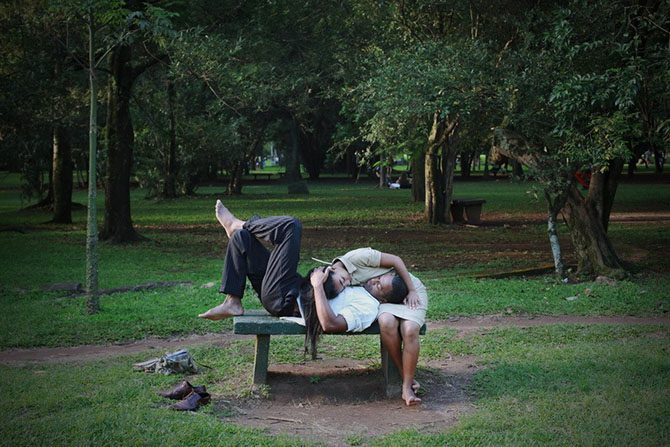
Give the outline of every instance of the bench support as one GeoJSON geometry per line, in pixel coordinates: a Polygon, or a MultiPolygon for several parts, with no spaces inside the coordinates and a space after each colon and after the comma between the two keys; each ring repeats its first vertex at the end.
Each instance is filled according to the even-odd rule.
{"type": "MultiPolygon", "coordinates": [[[[270,335],[260,334],[256,335],[253,379],[254,386],[263,385],[267,383],[269,360],[270,335]]],[[[386,348],[380,342],[381,364],[384,377],[384,386],[386,397],[396,397],[401,395],[402,378],[399,371],[393,362],[386,348]]]]}
{"type": "Polygon", "coordinates": [[[402,392],[402,378],[399,371],[391,359],[387,349],[380,343],[382,368],[384,376],[384,384],[386,397],[390,398],[400,396],[402,392]]]}
{"type": "Polygon", "coordinates": [[[253,381],[254,385],[259,385],[266,384],[268,371],[269,359],[270,335],[258,334],[256,337],[255,351],[254,368],[253,381]]]}
{"type": "Polygon", "coordinates": [[[481,224],[481,218],[480,220],[482,205],[487,202],[482,199],[452,199],[450,210],[454,222],[459,223],[467,222],[471,224],[481,224]]]}
{"type": "MultiPolygon", "coordinates": [[[[267,384],[269,360],[269,352],[271,335],[305,335],[305,328],[298,324],[267,315],[267,313],[250,310],[246,315],[233,318],[233,333],[240,334],[255,335],[256,339],[255,346],[255,354],[253,376],[253,382],[254,386],[267,384]]],[[[388,397],[401,396],[402,379],[398,369],[393,362],[388,352],[380,343],[381,359],[385,392],[388,397]]],[[[380,333],[378,324],[376,322],[361,334],[376,335],[380,333]]],[[[420,334],[426,334],[425,324],[420,330],[420,334]]],[[[341,334],[345,335],[355,335],[353,334],[341,334]]]]}

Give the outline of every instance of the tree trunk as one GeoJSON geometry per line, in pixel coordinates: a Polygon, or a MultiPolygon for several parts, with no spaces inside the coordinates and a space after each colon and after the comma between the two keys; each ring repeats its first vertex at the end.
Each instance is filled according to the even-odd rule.
{"type": "Polygon", "coordinates": [[[662,148],[657,146],[654,146],[654,150],[655,172],[660,175],[664,174],[663,173],[664,164],[665,160],[665,154],[662,148]]]}
{"type": "Polygon", "coordinates": [[[388,184],[389,180],[388,171],[385,161],[385,156],[380,154],[378,165],[378,175],[379,173],[378,182],[378,188],[386,188],[388,184]]]}
{"type": "Polygon", "coordinates": [[[134,77],[133,70],[131,66],[131,47],[124,45],[113,48],[110,57],[110,68],[111,73],[108,90],[107,130],[107,142],[108,160],[106,181],[105,210],[104,228],[101,237],[114,243],[120,243],[136,241],[141,239],[132,225],[130,202],[130,179],[132,166],[134,137],[129,105],[134,77]]]}
{"type": "Polygon", "coordinates": [[[606,171],[602,172],[597,168],[592,174],[589,186],[588,198],[594,205],[599,213],[601,222],[605,232],[607,232],[612,208],[621,173],[623,169],[624,159],[616,159],[611,161],[606,171]]]}
{"type": "Polygon", "coordinates": [[[469,151],[463,151],[460,158],[461,172],[461,177],[466,179],[470,177],[473,158],[473,153],[469,151]]]}
{"type": "Polygon", "coordinates": [[[175,90],[173,80],[167,80],[167,89],[169,125],[168,134],[169,132],[169,140],[168,155],[165,161],[165,177],[163,187],[162,196],[166,198],[173,198],[177,196],[176,182],[177,172],[176,130],[176,123],[174,107],[175,99],[175,90]]]}
{"type": "Polygon", "coordinates": [[[556,275],[561,279],[564,277],[564,267],[560,245],[560,241],[558,237],[557,224],[557,213],[553,212],[549,212],[547,230],[554,262],[556,275]]]}
{"type": "Polygon", "coordinates": [[[590,196],[584,199],[574,183],[569,190],[566,203],[566,208],[571,236],[578,261],[578,274],[586,276],[602,275],[620,277],[624,275],[625,271],[622,264],[609,240],[597,205],[590,196]]]}
{"type": "Polygon", "coordinates": [[[357,179],[358,173],[358,167],[356,153],[356,148],[353,146],[351,146],[346,149],[345,160],[347,175],[353,179],[357,179]]]}
{"type": "Polygon", "coordinates": [[[310,179],[314,180],[318,179],[325,160],[327,143],[323,140],[328,137],[322,134],[325,131],[318,115],[312,124],[315,128],[310,131],[306,131],[298,127],[298,134],[299,152],[306,170],[310,179]]]}
{"type": "Polygon", "coordinates": [[[425,202],[425,153],[422,152],[412,157],[411,163],[412,181],[412,198],[414,202],[425,202]]]}
{"type": "Polygon", "coordinates": [[[297,121],[291,116],[289,126],[289,146],[287,150],[286,163],[286,179],[288,191],[289,194],[310,194],[306,184],[302,179],[300,171],[299,144],[299,130],[297,121]]]}
{"type": "Polygon", "coordinates": [[[628,167],[627,174],[628,172],[628,177],[633,177],[636,168],[637,158],[635,155],[631,156],[628,162],[628,167]]]}
{"type": "Polygon", "coordinates": [[[445,221],[447,223],[452,223],[453,221],[450,211],[453,194],[454,176],[456,165],[456,149],[453,137],[447,137],[442,150],[442,174],[444,185],[445,221]]]}
{"type": "Polygon", "coordinates": [[[53,130],[53,144],[52,179],[53,201],[54,215],[53,222],[58,223],[72,223],[72,216],[71,212],[72,206],[73,173],[69,133],[67,129],[60,125],[56,125],[53,130]]]}
{"type": "Polygon", "coordinates": [[[512,169],[512,175],[513,179],[518,180],[520,180],[524,178],[524,174],[523,167],[522,163],[521,163],[515,159],[511,159],[512,169]]]}
{"type": "Polygon", "coordinates": [[[451,192],[455,162],[455,150],[452,139],[458,123],[458,119],[449,122],[438,112],[434,112],[433,122],[429,136],[425,157],[425,202],[424,214],[427,222],[432,224],[447,223],[451,222],[449,214],[449,204],[447,200],[447,192],[451,197],[451,192]]]}
{"type": "Polygon", "coordinates": [[[96,170],[97,162],[97,84],[95,69],[94,49],[93,45],[94,39],[93,10],[88,10],[89,50],[89,61],[90,104],[89,127],[89,163],[88,186],[87,231],[86,244],[86,276],[87,310],[91,315],[100,311],[98,280],[98,259],[97,248],[98,240],[97,217],[97,174],[96,170]]]}
{"type": "Polygon", "coordinates": [[[565,194],[562,194],[553,199],[550,190],[545,190],[544,192],[548,207],[547,231],[553,258],[555,267],[555,271],[558,278],[563,279],[565,275],[565,269],[562,257],[562,252],[558,235],[557,223],[558,219],[557,218],[558,214],[565,204],[565,194]]]}
{"type": "Polygon", "coordinates": [[[425,180],[426,188],[426,198],[424,202],[424,213],[427,222],[432,224],[445,223],[444,217],[445,211],[444,195],[442,191],[442,176],[440,171],[439,146],[429,143],[428,148],[426,152],[425,167],[426,176],[425,180]]]}
{"type": "Polygon", "coordinates": [[[230,170],[230,176],[227,189],[227,195],[240,195],[242,192],[242,178],[245,162],[240,160],[235,163],[233,169],[230,170]]]}

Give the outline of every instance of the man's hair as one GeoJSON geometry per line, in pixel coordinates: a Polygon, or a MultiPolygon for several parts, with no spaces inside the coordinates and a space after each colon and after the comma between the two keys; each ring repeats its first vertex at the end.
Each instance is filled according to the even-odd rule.
{"type": "Polygon", "coordinates": [[[395,275],[392,280],[391,284],[392,288],[385,298],[387,302],[397,304],[402,304],[407,295],[409,291],[405,283],[401,277],[397,275],[395,275]]]}

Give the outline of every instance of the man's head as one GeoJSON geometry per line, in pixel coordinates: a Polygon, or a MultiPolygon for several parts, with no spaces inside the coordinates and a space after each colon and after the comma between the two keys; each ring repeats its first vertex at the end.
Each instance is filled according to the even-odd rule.
{"type": "Polygon", "coordinates": [[[409,291],[404,281],[392,271],[385,274],[371,279],[362,284],[365,289],[374,297],[378,300],[383,303],[385,302],[399,304],[403,302],[409,291]]]}

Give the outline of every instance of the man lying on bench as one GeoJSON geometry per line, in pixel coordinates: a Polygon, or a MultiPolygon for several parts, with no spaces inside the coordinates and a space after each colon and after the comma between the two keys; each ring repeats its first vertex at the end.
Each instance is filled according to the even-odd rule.
{"type": "MultiPolygon", "coordinates": [[[[364,248],[369,256],[359,263],[360,272],[379,272],[362,283],[360,275],[351,274],[357,267],[351,261],[346,269],[340,266],[343,261],[339,260],[328,267],[315,267],[304,278],[297,273],[300,250],[302,226],[298,219],[287,216],[263,218],[253,217],[247,221],[236,218],[218,199],[215,209],[217,219],[224,228],[230,240],[227,247],[220,291],[226,295],[226,300],[198,316],[205,319],[218,320],[243,314],[242,298],[247,277],[258,295],[264,308],[273,316],[304,316],[312,357],[316,357],[316,345],[320,332],[361,331],[368,327],[377,316],[379,303],[408,303],[398,306],[419,309],[424,319],[427,300],[417,297],[417,284],[407,271],[400,257],[364,248]],[[328,303],[353,282],[364,286],[347,290],[347,303],[336,312],[328,303]],[[268,241],[274,246],[270,252],[260,240],[268,241]],[[378,303],[372,305],[371,294],[378,303]],[[370,268],[364,269],[366,262],[370,268]],[[399,277],[390,269],[395,269],[399,277]]],[[[419,385],[413,380],[418,356],[418,331],[422,324],[416,327],[416,336],[412,336],[414,324],[404,325],[393,315],[386,315],[384,329],[380,318],[382,340],[403,378],[403,398],[408,406],[422,401],[414,394],[419,385]],[[409,356],[406,360],[400,347],[403,340],[409,356]]],[[[341,258],[346,259],[354,250],[341,258]]]]}

